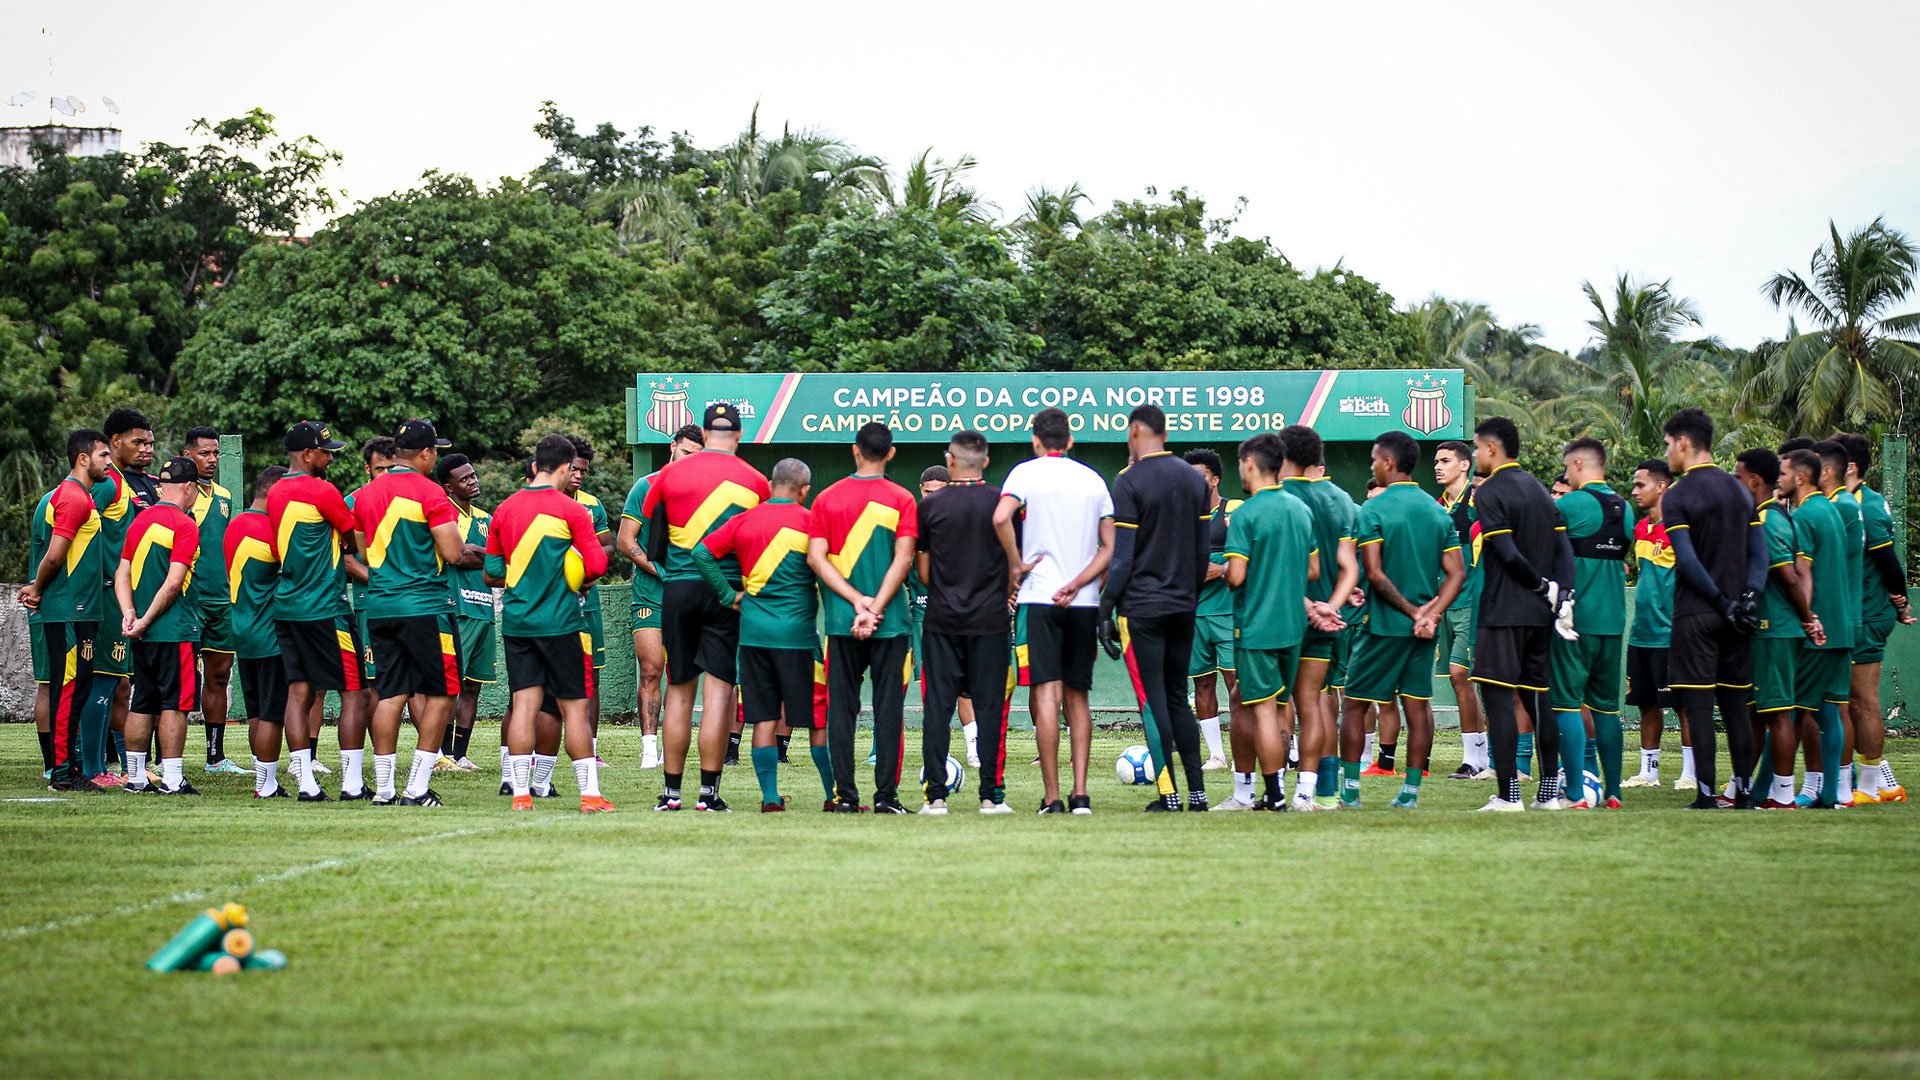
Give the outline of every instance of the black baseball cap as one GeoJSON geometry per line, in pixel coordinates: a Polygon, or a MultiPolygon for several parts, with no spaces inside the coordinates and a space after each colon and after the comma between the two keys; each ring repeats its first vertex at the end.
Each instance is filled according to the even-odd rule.
{"type": "Polygon", "coordinates": [[[429,448],[448,448],[453,444],[449,441],[439,437],[431,421],[416,418],[404,421],[395,432],[394,438],[396,446],[403,450],[417,451],[429,448]]]}
{"type": "Polygon", "coordinates": [[[319,421],[310,420],[297,423],[290,428],[285,437],[285,448],[289,451],[300,451],[312,449],[335,451],[343,449],[346,444],[342,441],[334,438],[326,425],[319,421]]]}
{"type": "Polygon", "coordinates": [[[167,461],[153,477],[159,484],[198,483],[200,478],[197,464],[190,459],[180,455],[167,461]]]}
{"type": "Polygon", "coordinates": [[[702,423],[702,429],[710,431],[742,431],[741,417],[738,409],[732,402],[710,402],[705,411],[702,423]]]}

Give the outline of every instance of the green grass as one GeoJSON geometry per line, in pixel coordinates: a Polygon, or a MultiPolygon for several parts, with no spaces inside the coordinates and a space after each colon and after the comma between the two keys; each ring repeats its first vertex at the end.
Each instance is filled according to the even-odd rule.
{"type": "MultiPolygon", "coordinates": [[[[0,1075],[346,1075],[367,1074],[842,1076],[1286,1074],[1457,1075],[1904,1074],[1920,1069],[1911,1011],[1920,987],[1914,808],[1898,804],[1834,813],[1681,814],[1682,793],[1634,790],[1626,813],[1471,815],[1491,785],[1430,780],[1418,813],[1387,810],[1396,781],[1368,781],[1362,812],[1314,815],[1142,816],[1145,789],[1118,786],[1110,768],[1125,735],[1095,742],[1094,818],[1038,818],[1030,734],[1013,738],[1014,816],[926,818],[824,817],[810,765],[789,765],[782,777],[796,814],[651,814],[659,776],[635,768],[638,734],[622,728],[603,741],[617,815],[578,816],[570,796],[510,815],[490,770],[437,781],[443,811],[251,803],[245,778],[192,777],[207,795],[195,801],[85,795],[65,803],[0,803],[0,1075]],[[287,952],[289,970],[227,977],[146,974],[144,959],[198,908],[229,898],[250,906],[260,944],[287,952]]],[[[0,798],[43,796],[30,728],[0,729],[0,798]]],[[[1920,780],[1920,751],[1897,741],[1893,758],[1907,781],[1920,780]]],[[[728,779],[738,805],[756,803],[749,768],[728,779]]],[[[1451,738],[1434,755],[1443,772],[1459,761],[1451,738]]],[[[482,731],[474,758],[491,763],[493,730],[482,731]]]]}

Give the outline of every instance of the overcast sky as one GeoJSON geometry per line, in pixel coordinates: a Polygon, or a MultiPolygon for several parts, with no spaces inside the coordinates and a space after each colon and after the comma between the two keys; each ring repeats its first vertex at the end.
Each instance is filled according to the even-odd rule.
{"type": "Polygon", "coordinates": [[[88,122],[117,118],[130,141],[184,141],[187,121],[265,107],[288,133],[311,133],[346,155],[332,182],[358,201],[409,186],[428,167],[488,178],[530,170],[544,155],[530,129],[545,98],[582,122],[689,130],[704,147],[727,141],[759,100],[763,125],[817,125],[896,165],[925,149],[977,156],[976,186],[1011,219],[1030,186],[1078,181],[1098,203],[1186,185],[1223,212],[1246,196],[1240,232],[1267,237],[1304,268],[1343,261],[1408,304],[1434,292],[1489,303],[1503,322],[1537,322],[1553,346],[1575,350],[1589,338],[1580,281],[1609,282],[1616,273],[1667,279],[1702,307],[1708,332],[1748,345],[1785,328],[1758,288],[1772,271],[1804,268],[1830,217],[1845,228],[1884,214],[1896,227],[1920,231],[1920,135],[1905,50],[1920,27],[1920,5],[1910,3],[1311,4],[694,4],[572,3],[428,5],[344,2],[324,7],[206,0],[190,5],[99,0],[62,6],[13,4],[0,17],[0,99],[25,88],[41,94],[29,108],[0,108],[0,123],[42,122],[50,39],[55,92],[89,100],[88,122]],[[122,116],[105,118],[101,95],[122,103],[122,116]]]}

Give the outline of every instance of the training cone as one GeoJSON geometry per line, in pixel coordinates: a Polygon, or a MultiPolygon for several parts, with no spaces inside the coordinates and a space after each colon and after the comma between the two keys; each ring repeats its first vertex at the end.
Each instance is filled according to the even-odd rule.
{"type": "MultiPolygon", "coordinates": [[[[248,917],[245,908],[237,904],[229,903],[220,908],[208,909],[193,919],[147,961],[146,966],[151,971],[168,972],[192,969],[202,956],[220,948],[223,938],[228,932],[246,924],[248,917]]],[[[250,952],[251,936],[247,935],[246,940],[250,952]]]]}
{"type": "Polygon", "coordinates": [[[283,970],[287,965],[287,960],[285,954],[279,950],[267,949],[250,954],[244,961],[243,966],[248,970],[283,970]]]}
{"type": "Polygon", "coordinates": [[[243,966],[241,959],[224,952],[211,952],[200,957],[196,966],[199,971],[217,975],[227,975],[239,972],[243,966]]]}

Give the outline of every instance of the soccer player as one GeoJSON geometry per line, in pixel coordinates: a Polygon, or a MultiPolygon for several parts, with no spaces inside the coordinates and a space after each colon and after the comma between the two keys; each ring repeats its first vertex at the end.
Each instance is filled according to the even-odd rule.
{"type": "MultiPolygon", "coordinates": [[[[1319,553],[1315,546],[1313,514],[1302,500],[1289,497],[1280,486],[1280,471],[1286,453],[1280,436],[1265,432],[1242,442],[1237,453],[1242,487],[1250,493],[1230,522],[1226,553],[1228,585],[1234,589],[1235,640],[1241,701],[1252,712],[1254,745],[1264,780],[1264,792],[1255,808],[1283,812],[1287,807],[1281,780],[1287,761],[1287,742],[1279,711],[1289,698],[1299,665],[1299,653],[1313,605],[1306,588],[1320,573],[1319,553]]],[[[1163,767],[1160,778],[1161,801],[1147,809],[1180,810],[1180,806],[1163,767]]],[[[1188,768],[1190,784],[1200,773],[1188,768]]]]}
{"type": "MultiPolygon", "coordinates": [[[[569,436],[576,450],[575,464],[567,493],[587,508],[596,525],[596,534],[609,561],[615,550],[611,521],[602,503],[597,497],[582,488],[590,472],[595,453],[589,441],[577,436],[569,436]]],[[[591,640],[596,674],[606,666],[605,631],[598,587],[589,587],[583,590],[584,602],[583,610],[591,640]]],[[[588,699],[588,722],[593,735],[593,748],[598,759],[597,736],[601,711],[598,689],[598,675],[588,699]]],[[[606,766],[607,762],[600,758],[599,765],[606,766]]]]}
{"type": "MultiPolygon", "coordinates": [[[[666,663],[661,629],[662,613],[662,570],[646,556],[649,544],[648,523],[643,510],[648,490],[659,475],[658,471],[639,477],[626,498],[616,534],[616,549],[636,566],[631,583],[631,626],[638,672],[637,703],[643,738],[641,768],[650,770],[661,766],[659,735],[661,711],[661,683],[666,663]]],[[[697,452],[703,447],[704,432],[695,424],[682,425],[669,444],[669,464],[697,452]]]]}
{"type": "Polygon", "coordinates": [[[1416,441],[1404,432],[1385,432],[1372,446],[1372,470],[1383,492],[1360,509],[1354,535],[1372,599],[1350,660],[1342,743],[1342,807],[1359,807],[1363,719],[1367,706],[1399,703],[1408,738],[1405,779],[1392,807],[1413,810],[1430,760],[1433,731],[1432,711],[1433,643],[1444,615],[1464,586],[1466,576],[1458,533],[1446,512],[1411,480],[1420,455],[1416,441]]]}
{"type": "Polygon", "coordinates": [[[858,812],[860,807],[855,773],[855,725],[863,679],[873,677],[872,709],[876,752],[874,813],[907,814],[897,795],[904,745],[904,696],[909,673],[909,622],[904,585],[919,534],[917,506],[910,492],[886,478],[885,469],[894,454],[892,432],[883,424],[869,421],[857,432],[852,451],[856,472],[824,489],[813,502],[807,560],[819,582],[827,637],[828,740],[834,771],[838,812],[858,812]]]}
{"type": "Polygon", "coordinates": [[[1759,624],[1753,644],[1754,682],[1753,725],[1762,749],[1756,783],[1766,783],[1768,794],[1762,805],[1769,809],[1794,809],[1793,770],[1796,733],[1794,710],[1799,670],[1808,666],[1805,650],[1825,646],[1824,630],[1809,604],[1809,563],[1799,539],[1796,519],[1775,498],[1776,490],[1789,500],[1800,501],[1804,495],[1817,495],[1811,480],[1818,470],[1817,459],[1803,461],[1801,468],[1783,464],[1773,452],[1755,447],[1738,454],[1734,475],[1753,495],[1768,551],[1768,581],[1760,599],[1759,624]],[[1786,774],[1780,777],[1776,763],[1785,764],[1786,774]]]}
{"type": "Polygon", "coordinates": [[[1606,449],[1596,438],[1578,438],[1567,444],[1561,456],[1571,488],[1556,502],[1574,555],[1574,591],[1578,598],[1573,613],[1574,640],[1555,636],[1550,645],[1550,708],[1555,712],[1563,740],[1576,728],[1580,731],[1576,746],[1561,744],[1567,799],[1575,809],[1620,808],[1624,737],[1620,716],[1625,614],[1625,569],[1635,522],[1626,501],[1606,483],[1606,449]],[[1582,709],[1592,715],[1593,737],[1587,736],[1582,709]],[[1597,752],[1600,777],[1584,766],[1597,752]]]}
{"type": "Polygon", "coordinates": [[[311,770],[315,735],[310,709],[328,690],[343,693],[342,729],[343,800],[370,797],[363,784],[347,787],[361,777],[360,749],[348,749],[344,702],[346,693],[363,689],[365,681],[358,628],[348,612],[344,595],[355,523],[352,511],[325,475],[337,452],[345,447],[321,421],[303,421],[290,427],[283,442],[288,453],[288,476],[271,487],[267,509],[280,562],[274,601],[277,639],[288,682],[284,728],[299,802],[329,802],[311,770]]]}
{"type": "Polygon", "coordinates": [[[1813,531],[1826,519],[1817,507],[1809,517],[1809,502],[1796,507],[1796,522],[1801,525],[1800,540],[1807,549],[1814,608],[1827,626],[1827,646],[1811,653],[1796,681],[1801,712],[1801,737],[1809,747],[1818,746],[1822,780],[1812,805],[1821,808],[1854,806],[1851,761],[1854,745],[1851,706],[1851,650],[1860,638],[1861,589],[1864,571],[1864,521],[1858,504],[1844,488],[1849,462],[1844,448],[1834,440],[1815,441],[1810,450],[1819,460],[1818,490],[1834,508],[1841,527],[1842,540],[1816,551],[1813,531]],[[1843,677],[1833,669],[1841,663],[1832,653],[1845,647],[1847,672],[1843,677]],[[1836,562],[1847,564],[1838,577],[1830,564],[1836,562]]]}
{"type": "Polygon", "coordinates": [[[229,626],[242,693],[248,712],[250,745],[254,758],[255,798],[287,797],[278,780],[280,750],[287,695],[286,671],[280,657],[276,631],[274,595],[279,574],[274,535],[267,510],[272,486],[289,474],[286,466],[276,465],[264,469],[256,481],[249,507],[230,521],[223,537],[223,553],[229,593],[229,626]]]}
{"type": "MultiPolygon", "coordinates": [[[[106,478],[113,462],[106,435],[92,428],[70,432],[66,446],[70,473],[38,502],[30,534],[31,580],[19,591],[20,602],[27,610],[36,681],[45,684],[48,729],[42,733],[43,755],[50,790],[62,792],[94,789],[82,767],[81,715],[93,688],[93,663],[99,623],[103,618],[117,622],[118,606],[102,608],[105,597],[99,586],[105,572],[106,553],[101,516],[93,501],[93,489],[106,478]]],[[[96,714],[104,729],[105,711],[96,714]]]]}
{"type": "Polygon", "coordinates": [[[1675,554],[1677,575],[1668,672],[1674,700],[1691,732],[1699,794],[1689,809],[1717,809],[1715,794],[1716,742],[1713,711],[1717,704],[1725,726],[1736,787],[1735,805],[1744,808],[1751,802],[1745,787],[1754,763],[1747,703],[1753,688],[1751,635],[1759,623],[1758,597],[1766,579],[1766,542],[1748,489],[1712,462],[1713,421],[1703,410],[1691,407],[1678,410],[1663,426],[1669,466],[1677,478],[1663,497],[1663,519],[1675,554]]]}
{"type": "Polygon", "coordinates": [[[1817,745],[1822,781],[1807,804],[1829,809],[1837,804],[1838,774],[1844,771],[1843,700],[1850,685],[1850,658],[1858,633],[1845,559],[1850,543],[1843,520],[1834,503],[1821,490],[1827,474],[1820,454],[1814,450],[1798,450],[1788,453],[1781,468],[1780,494],[1795,505],[1792,523],[1797,548],[1800,582],[1815,621],[1804,623],[1793,684],[1799,726],[1783,718],[1772,723],[1770,752],[1774,764],[1767,804],[1795,805],[1791,784],[1796,734],[1805,737],[1810,751],[1817,745]],[[1786,781],[1784,798],[1777,777],[1784,768],[1786,781]]]}
{"type": "Polygon", "coordinates": [[[451,446],[426,419],[408,419],[395,431],[395,463],[359,491],[354,506],[358,546],[365,554],[369,577],[364,605],[375,659],[375,705],[370,726],[375,749],[375,806],[396,803],[397,741],[402,709],[414,698],[413,719],[418,736],[407,781],[397,798],[398,805],[434,807],[443,803],[429,785],[457,695],[461,692],[458,609],[448,568],[466,555],[457,511],[443,488],[432,479],[440,450],[451,446]]]}
{"type": "Polygon", "coordinates": [[[484,579],[485,542],[492,515],[474,502],[480,491],[478,473],[467,455],[454,453],[441,456],[433,473],[456,511],[455,523],[462,543],[460,559],[449,566],[449,577],[457,611],[461,685],[452,712],[453,736],[444,758],[460,771],[474,771],[477,767],[468,756],[481,687],[497,680],[495,611],[492,591],[484,579]]]}
{"type": "MultiPolygon", "coordinates": [[[[1633,526],[1633,548],[1637,569],[1634,618],[1627,635],[1625,703],[1639,710],[1641,754],[1640,771],[1624,782],[1623,787],[1658,787],[1660,758],[1666,711],[1673,704],[1667,674],[1674,587],[1674,558],[1661,513],[1661,501],[1673,478],[1664,459],[1652,458],[1639,463],[1632,476],[1631,496],[1639,514],[1633,526]]],[[[1690,791],[1694,784],[1691,750],[1686,748],[1682,778],[1690,791]]]]}
{"type": "Polygon", "coordinates": [[[160,502],[140,512],[129,529],[120,554],[114,584],[122,632],[132,645],[133,689],[125,731],[128,752],[128,793],[145,793],[153,788],[146,778],[147,748],[157,729],[161,777],[158,793],[165,795],[198,795],[198,791],[184,780],[183,761],[187,714],[198,710],[200,702],[198,642],[200,610],[190,586],[198,551],[198,532],[190,513],[197,494],[198,469],[192,460],[178,456],[165,464],[156,478],[160,502]]]}
{"type": "Polygon", "coordinates": [[[1226,584],[1225,539],[1231,516],[1242,500],[1226,500],[1220,493],[1223,465],[1217,452],[1207,448],[1193,448],[1182,456],[1207,485],[1209,560],[1195,616],[1194,646],[1189,666],[1195,714],[1209,754],[1202,770],[1225,768],[1226,760],[1222,745],[1219,688],[1224,687],[1228,698],[1229,733],[1235,743],[1235,799],[1224,800],[1213,809],[1251,809],[1253,782],[1250,771],[1246,776],[1247,806],[1228,807],[1241,796],[1241,764],[1251,764],[1251,746],[1245,748],[1246,761],[1242,762],[1242,737],[1235,726],[1243,727],[1251,721],[1241,717],[1245,711],[1237,696],[1233,648],[1232,593],[1226,584]]]}
{"type": "MultiPolygon", "coordinates": [[[[347,616],[354,625],[359,645],[359,688],[341,692],[337,733],[342,765],[341,791],[355,793],[350,798],[373,798],[364,781],[364,751],[374,704],[377,663],[373,653],[365,599],[367,573],[365,565],[350,551],[344,555],[348,584],[344,594],[347,616]]],[[[382,435],[366,440],[360,447],[364,477],[368,483],[393,467],[397,453],[392,436],[382,435]]],[[[315,742],[313,757],[307,766],[318,776],[329,771],[318,757],[318,739],[322,724],[320,699],[316,698],[310,720],[315,742]]],[[[351,513],[364,484],[345,494],[344,502],[351,513]]]]}
{"type": "MultiPolygon", "coordinates": [[[[659,568],[662,577],[663,645],[669,667],[664,712],[663,790],[656,811],[678,811],[681,806],[681,782],[691,734],[696,679],[703,706],[700,734],[700,798],[696,809],[724,809],[718,790],[734,707],[739,613],[719,603],[693,563],[692,548],[736,514],[752,508],[771,495],[765,477],[735,456],[742,426],[738,408],[730,402],[714,402],[703,412],[703,450],[668,465],[655,477],[643,498],[640,516],[648,525],[647,559],[659,568]]],[[[731,582],[741,576],[738,560],[721,560],[721,567],[731,582]]]]}
{"type": "Polygon", "coordinates": [[[92,688],[81,713],[81,751],[84,773],[97,788],[119,783],[107,773],[107,738],[110,730],[124,757],[124,726],[130,699],[131,660],[128,640],[122,634],[113,584],[116,561],[130,525],[139,512],[156,504],[159,498],[146,471],[154,456],[153,426],[144,415],[129,408],[114,409],[103,422],[113,461],[107,475],[93,487],[93,498],[101,519],[100,539],[104,548],[102,614],[94,644],[92,688]]]}
{"type": "Polygon", "coordinates": [[[1474,610],[1478,604],[1482,575],[1476,553],[1477,515],[1473,505],[1474,473],[1471,448],[1464,442],[1449,439],[1435,449],[1433,475],[1441,489],[1439,504],[1455,525],[1467,577],[1460,594],[1444,613],[1437,639],[1438,654],[1447,665],[1446,673],[1457,703],[1462,744],[1462,765],[1445,778],[1452,780],[1492,779],[1485,724],[1471,679],[1474,610]]]}
{"type": "MultiPolygon", "coordinates": [[[[1521,449],[1518,429],[1509,418],[1492,417],[1475,426],[1475,467],[1482,479],[1474,492],[1485,571],[1476,622],[1472,679],[1480,688],[1499,788],[1481,811],[1521,812],[1516,707],[1523,696],[1528,716],[1543,717],[1549,670],[1550,636],[1571,634],[1573,552],[1545,487],[1516,462],[1521,449]]],[[[1542,763],[1535,803],[1538,808],[1563,809],[1556,776],[1554,738],[1541,738],[1542,763]]],[[[1572,773],[1580,770],[1580,754],[1572,759],[1572,773]]],[[[1578,728],[1578,739],[1584,745],[1584,728],[1578,728]]]]}
{"type": "MultiPolygon", "coordinates": [[[[1845,584],[1849,593],[1848,611],[1863,612],[1863,584],[1866,570],[1864,514],[1859,503],[1845,488],[1850,463],[1845,448],[1835,440],[1817,441],[1811,448],[1821,461],[1820,487],[1838,512],[1846,535],[1846,558],[1849,565],[1849,576],[1845,584]]],[[[1845,689],[1833,701],[1839,708],[1843,742],[1839,764],[1840,786],[1835,798],[1850,807],[1854,805],[1852,760],[1854,755],[1855,734],[1851,704],[1851,673],[1845,689]]],[[[1818,732],[1818,725],[1803,724],[1803,730],[1811,732],[1818,732]]],[[[1856,644],[1861,635],[1857,619],[1853,638],[1856,644]]]]}
{"type": "Polygon", "coordinates": [[[607,571],[607,557],[589,509],[564,492],[575,467],[575,447],[566,435],[545,435],[534,447],[532,483],[504,500],[491,516],[484,571],[489,582],[505,587],[502,626],[511,699],[508,719],[512,805],[515,811],[532,810],[532,787],[547,788],[563,736],[581,794],[580,812],[609,812],[616,808],[601,795],[586,702],[595,676],[579,591],[607,571]],[[543,698],[554,698],[561,727],[541,718],[543,698]]]}
{"type": "Polygon", "coordinates": [[[739,610],[739,692],[747,723],[752,726],[751,762],[761,790],[761,812],[784,812],[785,800],[779,793],[776,730],[783,718],[790,727],[809,728],[813,759],[825,793],[826,809],[833,809],[834,783],[826,729],[813,724],[813,679],[818,601],[816,581],[806,558],[812,516],[804,505],[812,475],[806,463],[788,457],[776,463],[770,481],[771,499],[731,518],[693,550],[693,561],[722,606],[739,610]],[[737,586],[720,567],[722,559],[732,559],[743,571],[737,586]]]}
{"type": "Polygon", "coordinates": [[[1905,577],[1894,550],[1893,524],[1886,498],[1865,483],[1865,475],[1871,464],[1871,445],[1864,436],[1844,432],[1833,437],[1847,453],[1846,485],[1855,499],[1864,523],[1865,565],[1861,586],[1862,618],[1853,654],[1850,702],[1859,770],[1859,784],[1854,793],[1854,804],[1906,801],[1906,794],[1884,757],[1885,729],[1879,690],[1886,643],[1895,623],[1910,625],[1915,623],[1906,590],[1905,577]]]}
{"type": "MultiPolygon", "coordinates": [[[[917,676],[922,677],[924,697],[924,677],[919,675],[923,667],[922,637],[927,596],[924,579],[920,577],[917,558],[909,578],[909,594],[913,603],[914,621],[913,651],[917,676]]],[[[971,697],[963,685],[958,701],[957,713],[961,723],[966,752],[967,768],[980,768],[977,718],[971,697]]],[[[922,503],[934,492],[945,488],[952,480],[950,469],[944,466],[932,466],[923,471],[919,491],[922,503]]],[[[1006,694],[1003,686],[1002,702],[1005,709],[1006,694]]]]}
{"type": "Polygon", "coordinates": [[[220,453],[219,433],[210,427],[195,427],[186,432],[182,454],[194,462],[199,473],[192,513],[199,533],[199,560],[193,571],[193,596],[200,607],[202,680],[201,691],[203,723],[207,744],[205,770],[210,773],[243,774],[247,771],[227,759],[224,748],[224,731],[228,718],[229,691],[236,657],[230,638],[230,613],[224,554],[224,532],[233,514],[232,493],[216,482],[220,453]]]}
{"type": "Polygon", "coordinates": [[[1031,714],[1035,727],[1043,785],[1042,814],[1068,813],[1068,806],[1058,798],[1059,717],[1064,709],[1068,723],[1075,803],[1085,801],[1092,726],[1088,694],[1092,685],[1099,581],[1113,558],[1114,507],[1106,484],[1093,469],[1067,455],[1074,445],[1068,414],[1056,407],[1036,412],[1030,424],[1033,457],[1015,466],[1007,475],[994,519],[997,534],[1008,559],[1010,584],[1024,627],[1031,714]],[[1014,517],[1025,514],[1016,539],[1014,517]]]}
{"type": "MultiPolygon", "coordinates": [[[[1355,635],[1348,632],[1343,611],[1341,628],[1330,632],[1309,624],[1302,640],[1295,685],[1288,691],[1297,720],[1300,771],[1293,808],[1299,810],[1337,808],[1340,750],[1338,736],[1339,700],[1329,691],[1346,685],[1349,654],[1355,635]]],[[[1284,455],[1281,467],[1282,490],[1303,502],[1312,514],[1315,549],[1321,553],[1321,573],[1306,584],[1308,600],[1329,604],[1329,610],[1349,608],[1361,577],[1354,532],[1359,507],[1326,473],[1323,440],[1310,426],[1288,425],[1279,432],[1284,455]]],[[[1252,797],[1252,776],[1236,776],[1236,801],[1243,790],[1252,797]]]]}
{"type": "Polygon", "coordinates": [[[970,763],[979,769],[980,813],[994,815],[1013,813],[1005,802],[1006,716],[1010,655],[1006,607],[1008,568],[993,522],[1002,492],[982,478],[989,461],[989,442],[979,432],[968,430],[954,434],[945,452],[948,484],[924,497],[918,512],[917,564],[928,591],[926,622],[923,633],[923,757],[926,779],[927,813],[939,814],[945,810],[945,762],[955,708],[974,727],[979,741],[968,737],[970,763]]]}

